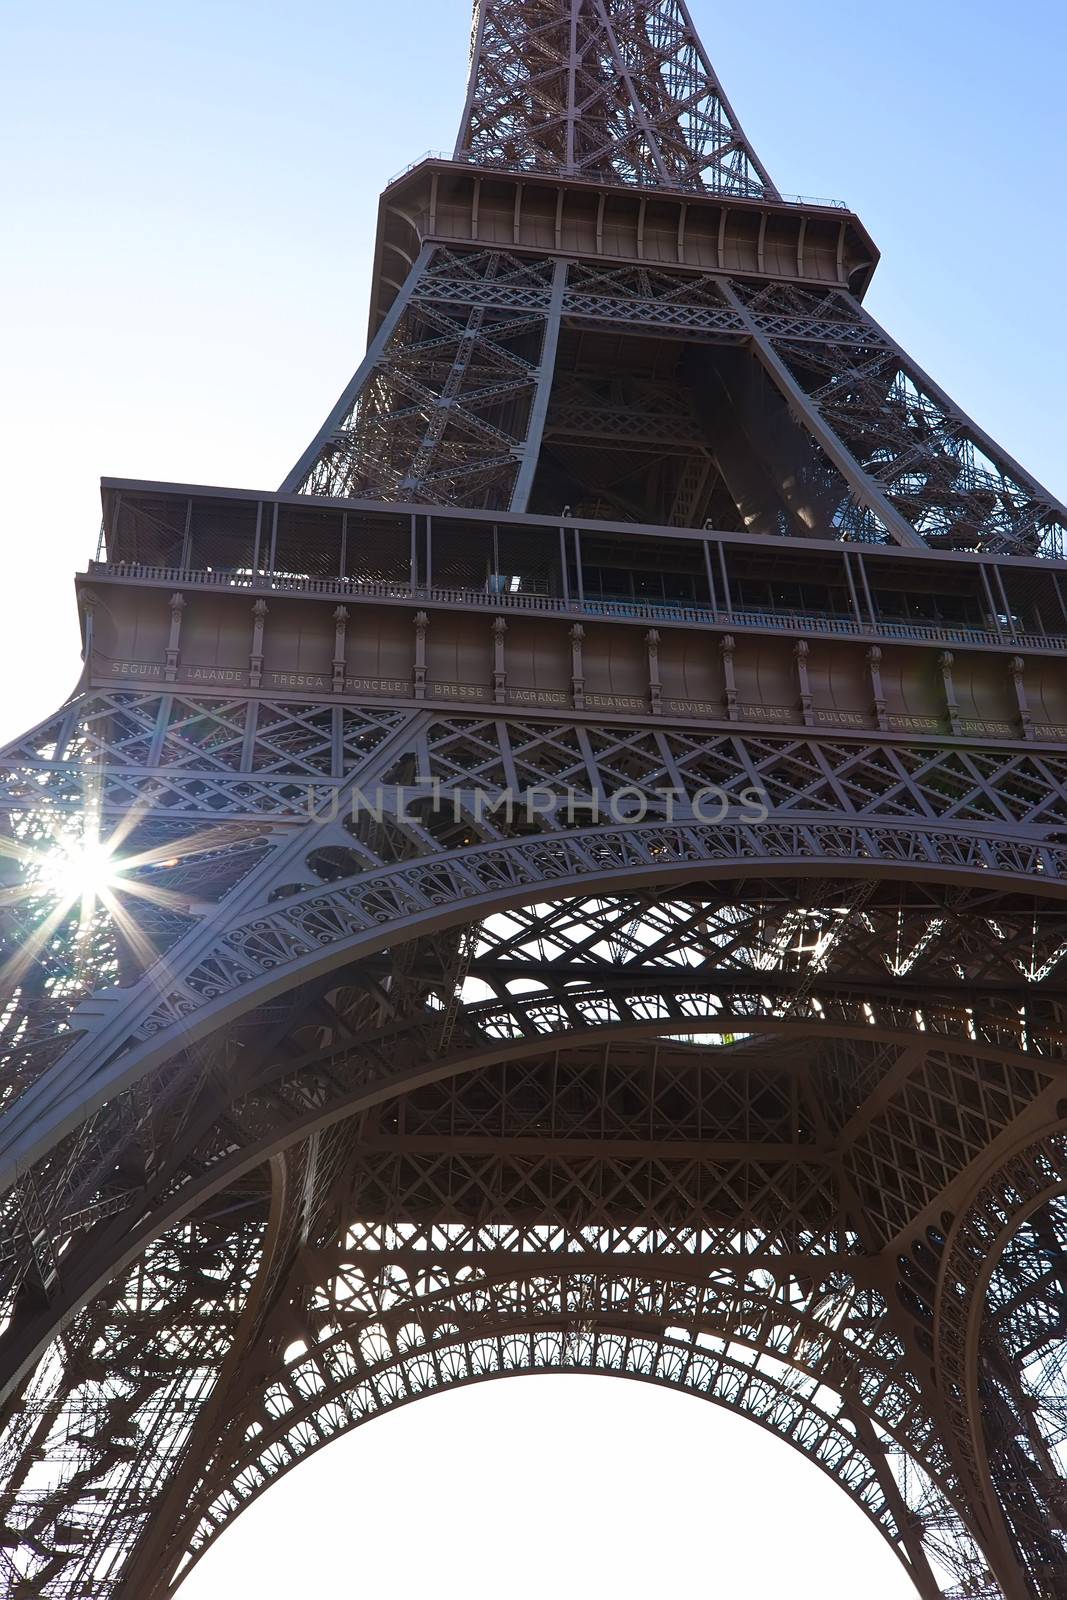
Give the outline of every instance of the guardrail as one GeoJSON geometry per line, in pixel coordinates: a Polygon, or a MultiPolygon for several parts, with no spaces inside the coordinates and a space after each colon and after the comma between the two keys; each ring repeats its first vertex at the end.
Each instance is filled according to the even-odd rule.
{"type": "MultiPolygon", "coordinates": [[[[847,212],[852,210],[848,203],[837,199],[789,194],[765,195],[758,192],[744,194],[724,184],[718,188],[701,184],[688,187],[652,178],[627,178],[625,187],[688,197],[703,196],[714,199],[744,199],[847,212]]],[[[498,160],[488,161],[472,155],[456,155],[452,152],[428,150],[401,169],[388,182],[388,188],[427,161],[444,161],[485,170],[528,176],[581,178],[586,175],[579,172],[568,173],[549,167],[542,168],[522,163],[510,163],[498,160]]]]}
{"type": "Polygon", "coordinates": [[[1067,635],[1049,635],[1010,630],[883,620],[868,623],[837,615],[604,599],[555,596],[526,591],[498,591],[444,586],[416,586],[399,581],[321,578],[246,570],[187,569],[131,563],[90,561],[87,575],[176,587],[195,587],[263,594],[308,594],[336,600],[363,599],[564,616],[596,617],[653,624],[757,629],[848,638],[884,638],[943,645],[983,645],[1067,652],[1067,635]]]}

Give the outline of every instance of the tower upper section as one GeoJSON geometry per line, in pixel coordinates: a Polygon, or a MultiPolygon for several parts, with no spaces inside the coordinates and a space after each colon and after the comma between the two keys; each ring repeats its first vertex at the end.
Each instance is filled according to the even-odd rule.
{"type": "MultiPolygon", "coordinates": [[[[684,0],[477,0],[467,99],[454,158],[426,158],[391,183],[381,198],[371,294],[370,343],[366,356],[282,486],[282,492],[369,505],[450,507],[612,526],[604,571],[618,579],[619,527],[710,531],[762,542],[770,537],[1016,557],[1062,554],[1067,511],[971,421],[867,314],[861,303],[878,255],[858,216],[832,202],[785,199],[773,185],[730,107],[700,43],[684,0]]],[[[277,527],[255,533],[251,565],[304,573],[303,557],[281,554],[277,527]]],[[[982,600],[996,631],[1022,613],[1009,596],[989,591],[982,600]]]]}
{"type": "Polygon", "coordinates": [[[475,0],[470,79],[455,157],[494,166],[638,185],[658,185],[717,195],[777,199],[779,194],[743,131],[702,46],[684,0],[475,0]]]}

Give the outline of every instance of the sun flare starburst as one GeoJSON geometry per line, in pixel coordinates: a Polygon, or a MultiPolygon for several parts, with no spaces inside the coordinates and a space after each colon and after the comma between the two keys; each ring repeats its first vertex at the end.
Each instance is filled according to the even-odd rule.
{"type": "Polygon", "coordinates": [[[61,821],[46,831],[38,827],[33,837],[0,840],[0,856],[13,871],[0,894],[0,989],[6,990],[21,983],[30,967],[62,944],[68,962],[100,937],[118,940],[135,965],[145,970],[159,954],[138,906],[181,916],[202,914],[204,907],[161,880],[190,858],[218,849],[217,836],[207,832],[143,846],[132,843],[143,816],[143,807],[130,808],[110,830],[99,813],[89,805],[79,821],[61,821]]]}
{"type": "Polygon", "coordinates": [[[102,899],[107,892],[120,884],[124,866],[117,857],[113,843],[102,840],[89,829],[63,837],[39,859],[39,879],[41,887],[48,896],[69,906],[79,901],[90,908],[102,899]]]}

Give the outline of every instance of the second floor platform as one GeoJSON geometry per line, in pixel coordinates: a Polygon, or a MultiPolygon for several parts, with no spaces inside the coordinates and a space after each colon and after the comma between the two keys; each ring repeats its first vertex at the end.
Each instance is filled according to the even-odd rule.
{"type": "Polygon", "coordinates": [[[106,479],[104,525],[98,554],[80,578],[90,678],[97,684],[175,685],[208,693],[269,693],[328,700],[365,697],[628,715],[968,737],[1067,740],[1067,562],[856,544],[830,538],[799,541],[727,532],[477,512],[106,479]]]}

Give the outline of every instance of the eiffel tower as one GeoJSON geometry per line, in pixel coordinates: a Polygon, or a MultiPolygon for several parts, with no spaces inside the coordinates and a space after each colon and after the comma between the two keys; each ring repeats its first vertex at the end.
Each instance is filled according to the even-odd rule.
{"type": "Polygon", "coordinates": [[[3,753],[5,997],[0,1023],[0,1573],[12,1600],[163,1600],[245,1506],[313,1451],[384,1410],[455,1385],[535,1370],[614,1374],[669,1385],[757,1420],[830,1474],[890,1542],[924,1600],[1060,1600],[1067,1595],[1067,576],[1064,510],[929,379],[863,308],[878,252],[852,210],[780,194],[743,132],[681,0],[477,0],[468,93],[454,155],[419,161],[381,199],[366,359],[278,493],[107,479],[99,556],[78,579],[86,664],[74,698],[3,753]]]}

